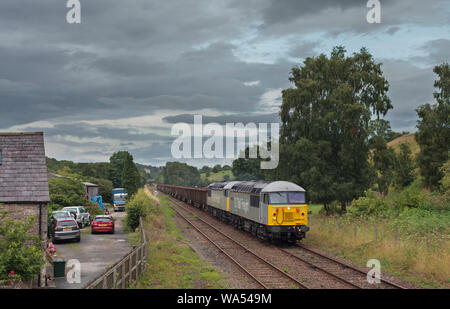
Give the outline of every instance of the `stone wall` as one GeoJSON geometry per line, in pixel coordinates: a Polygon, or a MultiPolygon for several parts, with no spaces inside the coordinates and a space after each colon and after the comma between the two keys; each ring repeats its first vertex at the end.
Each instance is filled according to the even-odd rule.
{"type": "MultiPolygon", "coordinates": [[[[39,204],[0,204],[0,211],[6,210],[8,213],[8,217],[9,217],[15,220],[20,220],[24,221],[30,218],[28,217],[35,216],[33,228],[30,232],[38,236],[39,234],[39,204]]],[[[43,204],[41,208],[41,233],[40,237],[43,242],[43,249],[47,248],[46,247],[47,233],[47,204],[43,204]]]]}

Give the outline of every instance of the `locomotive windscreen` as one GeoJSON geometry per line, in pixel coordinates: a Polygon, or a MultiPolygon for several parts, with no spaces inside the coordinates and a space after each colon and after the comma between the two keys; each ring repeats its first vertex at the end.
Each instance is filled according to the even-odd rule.
{"type": "Polygon", "coordinates": [[[269,198],[270,204],[304,204],[306,203],[306,199],[305,192],[271,192],[273,193],[269,193],[269,198]]]}

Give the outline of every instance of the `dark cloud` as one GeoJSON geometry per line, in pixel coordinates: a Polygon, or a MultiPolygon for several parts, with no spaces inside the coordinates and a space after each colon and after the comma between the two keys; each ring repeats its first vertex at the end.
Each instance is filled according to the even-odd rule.
{"type": "Polygon", "coordinates": [[[450,39],[436,39],[438,40],[433,40],[426,43],[422,48],[425,51],[429,53],[429,56],[425,58],[430,64],[435,65],[441,64],[445,62],[449,62],[450,50],[450,39]]]}
{"type": "MultiPolygon", "coordinates": [[[[280,119],[278,113],[273,113],[269,114],[237,114],[218,116],[203,116],[202,119],[203,124],[212,123],[216,123],[221,125],[225,125],[227,123],[249,123],[251,122],[256,124],[261,123],[279,123],[280,119]]],[[[162,119],[167,122],[172,124],[179,123],[183,123],[194,124],[194,116],[190,114],[182,114],[174,116],[169,116],[162,119]]]]}
{"type": "Polygon", "coordinates": [[[313,1],[305,0],[271,0],[269,5],[264,12],[264,20],[266,26],[279,23],[287,23],[307,15],[314,15],[326,9],[333,9],[344,10],[352,7],[365,5],[366,2],[359,0],[341,0],[339,1],[333,0],[313,1]]]}
{"type": "MultiPolygon", "coordinates": [[[[44,130],[49,144],[48,150],[61,158],[79,160],[105,160],[115,149],[128,149],[142,162],[162,162],[170,158],[171,135],[168,127],[157,127],[161,123],[136,126],[133,117],[156,116],[161,114],[167,124],[192,121],[192,113],[205,112],[204,122],[224,123],[229,122],[275,122],[279,119],[275,112],[267,113],[267,97],[274,100],[273,93],[290,86],[288,79],[291,68],[302,58],[328,52],[322,39],[331,36],[375,33],[397,35],[409,25],[430,27],[449,25],[448,7],[443,9],[444,1],[436,1],[432,5],[419,0],[382,1],[382,25],[371,25],[366,22],[366,0],[314,1],[292,0],[248,0],[244,1],[178,0],[165,1],[149,0],[119,1],[104,0],[82,1],[82,22],[79,26],[66,24],[66,1],[43,0],[39,1],[2,0],[0,6],[0,131],[17,125],[22,130],[44,130]],[[262,63],[256,53],[268,58],[273,51],[281,51],[278,57],[262,63]],[[279,46],[271,40],[290,38],[286,46],[279,46]],[[162,115],[162,110],[173,111],[173,116],[162,115]],[[32,124],[43,120],[53,125],[32,124]],[[240,55],[244,48],[247,58],[240,55]]],[[[383,59],[386,75],[391,85],[391,95],[395,108],[390,115],[393,128],[411,127],[416,118],[413,108],[432,100],[433,66],[448,59],[449,37],[431,40],[423,48],[427,56],[400,60],[383,59]]]]}

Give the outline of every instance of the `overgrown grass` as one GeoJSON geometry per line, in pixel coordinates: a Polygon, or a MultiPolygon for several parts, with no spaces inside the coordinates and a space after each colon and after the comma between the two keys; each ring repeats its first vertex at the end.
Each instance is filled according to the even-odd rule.
{"type": "MultiPolygon", "coordinates": [[[[148,240],[149,251],[147,271],[137,283],[137,288],[168,289],[213,288],[224,288],[221,276],[215,269],[199,258],[197,254],[187,245],[183,237],[174,220],[175,212],[171,209],[169,200],[164,196],[159,196],[159,205],[153,204],[154,210],[146,217],[145,224],[146,233],[148,240]]],[[[146,194],[152,194],[147,189],[146,194]]]]}
{"type": "Polygon", "coordinates": [[[385,200],[369,195],[359,200],[349,208],[349,214],[342,216],[326,216],[321,212],[313,212],[309,222],[311,229],[308,233],[305,242],[314,246],[319,247],[351,260],[363,266],[369,259],[379,259],[383,270],[425,288],[450,288],[450,211],[439,204],[443,201],[433,202],[435,198],[426,193],[415,191],[414,185],[405,191],[391,194],[385,200]]]}

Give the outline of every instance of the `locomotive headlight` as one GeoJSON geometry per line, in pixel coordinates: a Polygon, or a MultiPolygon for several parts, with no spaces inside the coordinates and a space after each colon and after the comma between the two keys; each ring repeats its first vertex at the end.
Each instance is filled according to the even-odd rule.
{"type": "Polygon", "coordinates": [[[289,207],[286,209],[290,210],[290,207],[289,207]]]}

